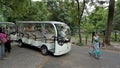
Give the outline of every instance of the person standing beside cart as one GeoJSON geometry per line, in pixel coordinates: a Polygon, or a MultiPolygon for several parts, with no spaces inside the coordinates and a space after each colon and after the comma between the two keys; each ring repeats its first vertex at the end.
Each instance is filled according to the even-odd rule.
{"type": "Polygon", "coordinates": [[[2,45],[0,46],[2,46],[1,50],[2,54],[1,52],[3,58],[3,55],[5,55],[5,53],[10,53],[11,51],[11,46],[8,40],[7,41],[7,37],[5,33],[3,32],[1,26],[0,29],[0,40],[2,41],[2,45]]]}
{"type": "Polygon", "coordinates": [[[0,26],[0,59],[3,59],[3,57],[5,54],[5,47],[3,43],[2,39],[1,35],[2,37],[2,28],[0,26]]]}

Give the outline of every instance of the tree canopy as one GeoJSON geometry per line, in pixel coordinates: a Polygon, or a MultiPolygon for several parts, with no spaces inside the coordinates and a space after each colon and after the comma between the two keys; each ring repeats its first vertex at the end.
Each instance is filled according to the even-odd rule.
{"type": "Polygon", "coordinates": [[[23,17],[28,11],[29,9],[29,0],[1,0],[0,2],[1,4],[1,8],[3,12],[3,14],[7,19],[9,21],[13,21],[15,19],[23,17]]]}

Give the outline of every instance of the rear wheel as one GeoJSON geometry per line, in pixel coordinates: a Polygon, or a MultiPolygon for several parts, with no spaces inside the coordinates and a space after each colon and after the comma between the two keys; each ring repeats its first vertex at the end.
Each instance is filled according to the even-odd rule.
{"type": "Polygon", "coordinates": [[[48,50],[46,46],[42,46],[41,49],[41,53],[46,56],[47,54],[48,56],[48,50]]]}

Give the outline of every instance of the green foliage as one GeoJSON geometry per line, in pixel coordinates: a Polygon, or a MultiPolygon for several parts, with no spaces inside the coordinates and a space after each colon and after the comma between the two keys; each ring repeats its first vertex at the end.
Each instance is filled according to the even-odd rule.
{"type": "Polygon", "coordinates": [[[120,30],[120,27],[119,29],[120,25],[120,10],[119,12],[120,8],[120,0],[117,0],[116,5],[114,17],[114,23],[113,24],[114,30],[120,30]]]}
{"type": "Polygon", "coordinates": [[[77,20],[77,15],[78,17],[77,12],[77,10],[76,12],[77,8],[77,5],[74,0],[71,1],[73,2],[71,2],[68,0],[62,1],[64,0],[56,0],[58,1],[54,0],[48,0],[47,5],[49,12],[50,10],[51,16],[50,20],[60,21],[64,22],[73,27],[76,26],[78,18],[77,20]]]}
{"type": "Polygon", "coordinates": [[[4,21],[4,17],[0,17],[0,21],[4,21]]]}
{"type": "Polygon", "coordinates": [[[11,2],[14,2],[12,4],[14,5],[11,5],[11,7],[12,11],[10,16],[14,18],[24,17],[22,16],[25,15],[27,13],[29,6],[29,0],[15,0],[11,2]]]}
{"type": "Polygon", "coordinates": [[[101,7],[98,7],[91,13],[92,14],[87,17],[87,22],[88,22],[94,26],[94,31],[102,30],[106,29],[105,28],[106,23],[105,25],[107,18],[107,10],[101,7]]]}
{"type": "MultiPolygon", "coordinates": [[[[34,2],[32,0],[31,6],[30,4],[30,0],[3,0],[5,1],[1,4],[4,4],[5,5],[4,10],[4,16],[8,18],[9,21],[13,21],[14,19],[23,20],[49,20],[62,21],[66,23],[70,26],[73,27],[77,27],[75,26],[79,27],[77,21],[78,23],[78,17],[77,4],[75,0],[63,0],[65,1],[61,0],[45,0],[34,2]]],[[[85,18],[87,19],[85,21],[83,16],[82,18],[81,29],[86,32],[89,31],[89,32],[99,30],[101,30],[99,29],[103,30],[105,29],[105,25],[107,17],[107,9],[105,9],[101,7],[97,7],[92,13],[88,13],[91,14],[85,18]]],[[[120,14],[118,14],[119,12],[120,11],[116,12],[116,16],[115,21],[117,23],[119,22],[119,18],[118,20],[120,14]]],[[[82,2],[80,2],[80,7],[81,5],[80,9],[82,6],[82,2]]],[[[88,2],[89,1],[85,2],[88,3],[88,2]]],[[[117,10],[119,10],[118,7],[117,10]]],[[[119,4],[118,5],[119,7],[119,4]]]]}
{"type": "Polygon", "coordinates": [[[33,2],[31,8],[29,9],[29,13],[28,13],[24,16],[23,20],[34,20],[32,21],[37,20],[41,20],[39,21],[44,20],[48,20],[50,16],[51,15],[47,9],[47,7],[44,3],[43,1],[39,2],[33,2]]]}
{"type": "Polygon", "coordinates": [[[27,12],[29,7],[29,0],[1,0],[0,3],[1,3],[1,7],[3,12],[4,17],[8,18],[8,21],[14,21],[14,19],[23,17],[27,12]]]}
{"type": "Polygon", "coordinates": [[[82,42],[78,41],[77,44],[79,46],[83,46],[84,44],[82,42]]]}
{"type": "Polygon", "coordinates": [[[81,26],[83,31],[86,32],[93,32],[94,28],[95,28],[93,24],[91,23],[85,22],[87,23],[82,23],[81,26]]]}

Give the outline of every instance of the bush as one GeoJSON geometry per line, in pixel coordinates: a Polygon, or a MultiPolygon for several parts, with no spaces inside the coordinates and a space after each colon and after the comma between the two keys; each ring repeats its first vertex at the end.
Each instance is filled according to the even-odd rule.
{"type": "Polygon", "coordinates": [[[78,41],[77,44],[79,46],[83,46],[84,44],[82,42],[78,41]]]}

